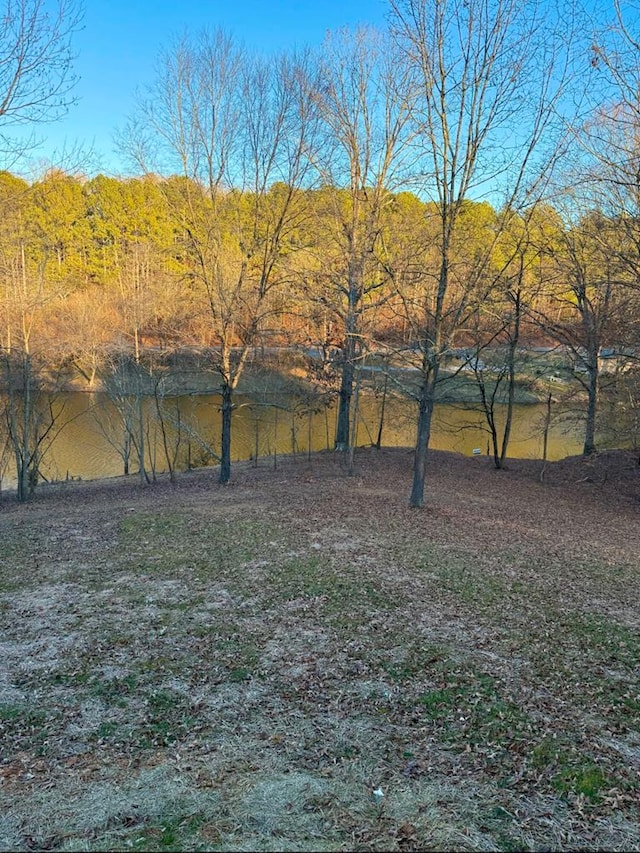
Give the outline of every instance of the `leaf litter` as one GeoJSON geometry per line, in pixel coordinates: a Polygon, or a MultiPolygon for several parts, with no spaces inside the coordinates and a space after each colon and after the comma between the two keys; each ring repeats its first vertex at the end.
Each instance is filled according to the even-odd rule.
{"type": "Polygon", "coordinates": [[[219,487],[212,471],[193,472],[148,489],[124,480],[47,487],[27,507],[2,501],[0,568],[0,849],[55,850],[639,850],[640,699],[638,610],[640,480],[636,458],[621,452],[548,464],[543,485],[536,462],[515,461],[498,473],[483,460],[431,453],[424,511],[407,508],[412,456],[405,450],[358,451],[355,476],[348,477],[340,454],[319,454],[308,461],[280,459],[280,467],[239,465],[231,485],[219,487]]]}

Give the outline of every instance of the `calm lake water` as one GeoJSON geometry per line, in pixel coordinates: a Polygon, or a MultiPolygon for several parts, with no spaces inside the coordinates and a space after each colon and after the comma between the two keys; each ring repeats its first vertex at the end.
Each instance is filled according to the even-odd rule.
{"type": "MultiPolygon", "coordinates": [[[[89,479],[122,475],[123,471],[123,410],[118,411],[104,394],[76,392],[58,398],[56,404],[65,406],[59,421],[64,424],[47,453],[42,468],[48,480],[71,478],[89,479]]],[[[335,406],[312,412],[300,406],[291,411],[287,400],[278,400],[276,405],[239,398],[233,416],[232,460],[264,458],[282,454],[302,454],[333,447],[336,413],[335,406]]],[[[209,451],[219,449],[220,433],[219,397],[212,395],[166,398],[163,404],[163,415],[170,453],[177,450],[178,462],[176,469],[184,468],[189,460],[192,465],[216,464],[209,451]]],[[[482,413],[459,406],[438,405],[435,410],[431,447],[472,455],[474,450],[487,454],[488,438],[482,413]]],[[[545,407],[540,404],[515,406],[509,456],[513,458],[542,458],[545,407]]],[[[381,443],[386,446],[412,446],[415,441],[415,405],[409,401],[389,396],[386,406],[381,443]]],[[[142,419],[147,447],[147,465],[159,472],[167,470],[166,457],[157,412],[152,400],[145,400],[142,419]]],[[[550,432],[547,456],[552,460],[581,453],[581,425],[555,420],[550,432]]],[[[381,400],[363,393],[359,403],[358,445],[369,445],[376,442],[380,422],[381,400]]],[[[2,476],[3,488],[12,488],[15,483],[10,458],[2,476]]],[[[130,471],[137,471],[136,452],[131,452],[130,471]]],[[[133,406],[126,416],[138,418],[133,406]]]]}

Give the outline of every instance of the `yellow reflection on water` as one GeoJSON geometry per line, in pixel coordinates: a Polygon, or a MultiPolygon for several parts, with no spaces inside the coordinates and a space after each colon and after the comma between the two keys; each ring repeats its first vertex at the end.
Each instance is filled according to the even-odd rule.
{"type": "MultiPolygon", "coordinates": [[[[48,479],[82,478],[87,479],[122,475],[123,471],[124,425],[113,404],[103,394],[71,393],[64,396],[63,428],[44,460],[43,469],[48,479]]],[[[232,456],[234,460],[294,453],[304,453],[333,448],[336,416],[336,406],[313,412],[299,405],[292,410],[291,401],[279,399],[260,405],[247,398],[238,398],[233,417],[232,456]]],[[[219,397],[212,395],[197,395],[166,399],[162,405],[169,443],[173,449],[179,440],[177,469],[184,467],[189,459],[194,466],[205,463],[216,464],[209,451],[219,449],[220,418],[219,397]]],[[[468,455],[478,450],[484,455],[490,445],[483,413],[456,406],[439,404],[435,408],[430,447],[435,449],[453,451],[468,455]]],[[[515,405],[508,456],[515,458],[542,458],[545,406],[541,404],[515,405]]],[[[415,403],[389,396],[386,405],[381,441],[384,446],[413,446],[415,441],[415,403]]],[[[167,470],[158,412],[152,400],[145,400],[143,408],[143,427],[148,469],[160,472],[167,470]]],[[[563,423],[554,418],[549,435],[547,456],[551,461],[581,452],[580,424],[574,420],[563,423]]],[[[358,445],[372,445],[378,440],[382,399],[364,393],[359,400],[358,445]]],[[[4,472],[3,485],[10,487],[12,471],[9,464],[4,472]]],[[[136,450],[131,447],[130,472],[137,471],[136,450]]],[[[504,411],[498,410],[498,428],[502,430],[504,411]]]]}

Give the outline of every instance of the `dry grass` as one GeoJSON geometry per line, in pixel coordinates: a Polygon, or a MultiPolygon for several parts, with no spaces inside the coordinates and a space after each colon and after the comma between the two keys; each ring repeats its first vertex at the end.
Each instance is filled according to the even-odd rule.
{"type": "Polygon", "coordinates": [[[637,460],[623,453],[554,463],[541,486],[536,463],[514,462],[508,472],[493,472],[486,461],[433,453],[424,511],[407,509],[411,455],[403,450],[359,453],[356,477],[346,477],[340,456],[328,454],[278,468],[238,466],[233,484],[221,488],[207,471],[148,488],[121,481],[51,487],[28,506],[1,503],[0,600],[0,848],[15,850],[640,850],[638,779],[640,760],[638,501],[640,493],[637,460]]]}

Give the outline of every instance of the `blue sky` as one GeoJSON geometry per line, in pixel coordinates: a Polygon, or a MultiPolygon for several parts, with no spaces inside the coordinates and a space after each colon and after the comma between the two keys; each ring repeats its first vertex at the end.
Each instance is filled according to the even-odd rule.
{"type": "Polygon", "coordinates": [[[114,150],[113,135],[115,128],[122,126],[131,110],[136,87],[142,87],[153,79],[155,59],[162,48],[170,45],[173,37],[187,29],[192,32],[221,26],[249,47],[277,51],[296,46],[320,44],[327,30],[364,23],[382,24],[388,8],[383,0],[237,0],[119,0],[85,0],[84,28],[75,37],[74,44],[78,56],[74,67],[80,79],[75,90],[78,103],[70,108],[67,116],[54,124],[43,125],[36,130],[44,143],[34,155],[38,169],[64,147],[71,148],[75,145],[94,148],[96,157],[86,171],[116,173],[123,171],[123,166],[114,150]]]}

